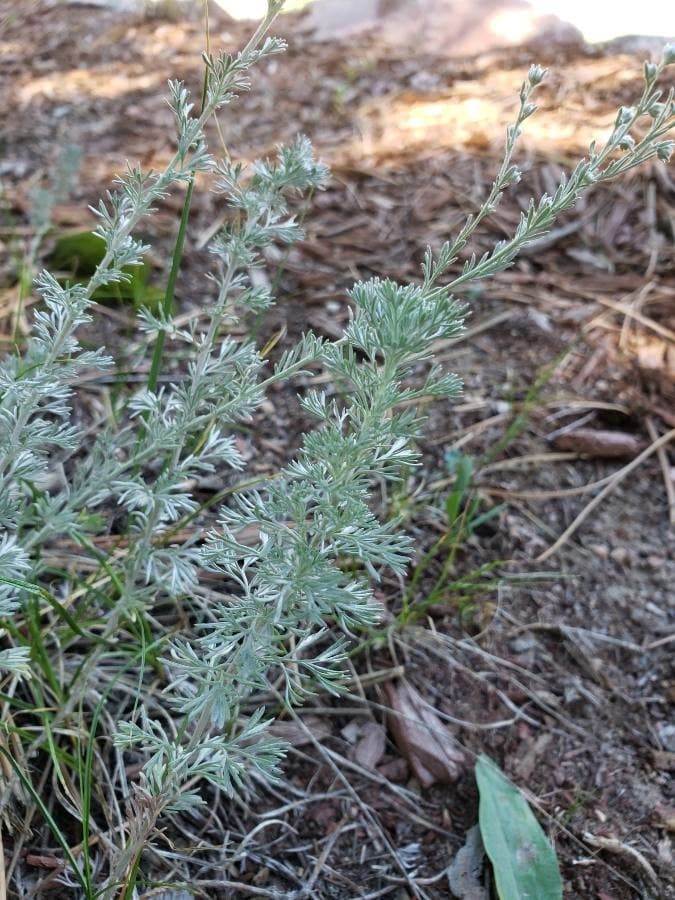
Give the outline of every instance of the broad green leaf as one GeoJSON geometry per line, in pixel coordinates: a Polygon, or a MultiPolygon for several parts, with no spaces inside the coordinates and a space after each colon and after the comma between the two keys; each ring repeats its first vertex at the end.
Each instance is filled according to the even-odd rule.
{"type": "MultiPolygon", "coordinates": [[[[62,236],[56,242],[49,260],[51,268],[68,273],[70,279],[85,284],[105,256],[106,248],[105,242],[93,232],[81,232],[62,236]]],[[[101,286],[94,292],[93,297],[97,302],[117,301],[122,303],[131,302],[137,308],[144,305],[155,311],[164,297],[164,290],[148,285],[152,269],[145,258],[140,266],[124,266],[122,270],[129,280],[101,286]]]]}
{"type": "Polygon", "coordinates": [[[83,278],[92,275],[98,265],[105,256],[106,246],[104,240],[91,232],[87,231],[74,234],[69,234],[59,237],[55,244],[49,260],[51,266],[57,270],[66,271],[72,275],[83,278]]]}
{"type": "Polygon", "coordinates": [[[521,792],[511,784],[495,763],[482,754],[476,763],[475,772],[480,795],[479,822],[483,843],[493,868],[498,896],[503,900],[562,900],[562,883],[555,853],[521,792]]]}

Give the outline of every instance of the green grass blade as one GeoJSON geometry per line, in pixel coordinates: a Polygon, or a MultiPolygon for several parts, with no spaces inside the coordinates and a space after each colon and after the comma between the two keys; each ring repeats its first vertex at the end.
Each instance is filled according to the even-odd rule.
{"type": "MultiPolygon", "coordinates": [[[[190,178],[184,200],[178,233],[174,247],[171,267],[164,299],[161,305],[162,312],[167,319],[173,314],[175,289],[183,253],[185,238],[194,188],[194,173],[190,178]]],[[[147,385],[147,389],[152,392],[156,390],[162,362],[164,345],[166,337],[166,332],[162,330],[157,333],[147,385]]]]}
{"type": "Polygon", "coordinates": [[[53,695],[61,703],[64,699],[63,688],[53,667],[43,639],[43,635],[40,629],[40,612],[36,596],[31,598],[25,605],[25,620],[28,631],[30,652],[31,658],[43,673],[53,695]]]}
{"type": "Polygon", "coordinates": [[[91,900],[92,895],[72,852],[67,840],[46,806],[33,787],[31,782],[13,757],[1,744],[0,752],[7,760],[36,806],[40,811],[52,834],[62,849],[70,865],[77,880],[83,889],[86,900],[91,900]]]}
{"type": "Polygon", "coordinates": [[[483,843],[493,868],[498,896],[503,900],[562,900],[562,882],[555,853],[523,795],[488,757],[481,755],[476,763],[475,772],[480,795],[479,822],[483,843]]]}
{"type": "Polygon", "coordinates": [[[448,521],[448,526],[452,527],[460,514],[461,506],[471,481],[473,470],[473,463],[470,457],[460,454],[449,461],[449,465],[455,473],[456,479],[454,487],[446,501],[446,510],[448,521]]]}
{"type": "Polygon", "coordinates": [[[116,678],[101,697],[96,707],[90,728],[84,759],[82,757],[81,737],[78,737],[78,764],[80,783],[82,826],[82,841],[84,877],[89,891],[93,893],[91,864],[89,843],[91,826],[91,803],[93,791],[93,765],[94,745],[99,721],[104,705],[107,701],[110,691],[117,680],[116,678]]]}
{"type": "Polygon", "coordinates": [[[141,858],[141,853],[139,852],[136,856],[133,862],[124,891],[122,898],[122,900],[133,900],[134,892],[138,879],[140,862],[141,858]]]}
{"type": "Polygon", "coordinates": [[[78,760],[77,764],[80,781],[80,789],[82,808],[82,841],[84,868],[83,876],[92,897],[98,897],[100,892],[94,893],[92,878],[92,871],[89,846],[92,816],[91,812],[94,780],[93,775],[94,747],[99,724],[102,713],[110,694],[123,674],[131,668],[140,657],[143,662],[142,671],[144,670],[146,656],[158,649],[167,641],[166,637],[147,646],[144,639],[141,648],[129,659],[112,680],[101,696],[95,709],[89,729],[86,749],[83,756],[81,738],[78,738],[78,760]]]}
{"type": "Polygon", "coordinates": [[[82,637],[86,638],[91,637],[85,633],[71,614],[55,597],[43,588],[35,585],[22,579],[14,578],[0,577],[0,584],[5,584],[19,589],[25,591],[31,595],[37,597],[44,599],[67,624],[75,633],[82,637]]]}

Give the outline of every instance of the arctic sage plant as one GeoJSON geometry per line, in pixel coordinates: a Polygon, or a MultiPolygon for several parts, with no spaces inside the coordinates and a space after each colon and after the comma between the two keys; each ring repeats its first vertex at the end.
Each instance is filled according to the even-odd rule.
{"type": "MultiPolygon", "coordinates": [[[[83,821],[82,865],[67,854],[85,896],[110,896],[135,878],[140,853],[161,814],[201,805],[203,781],[231,795],[244,790],[251,772],[274,779],[285,748],[266,734],[271,716],[253,702],[274,680],[287,705],[299,704],[311,691],[340,691],[346,642],[353,629],[379,621],[370,586],[383,566],[404,575],[413,547],[395,519],[382,524],[371,511],[372,483],[394,481],[419,458],[414,442],[423,422],[416,400],[458,396],[461,381],[432,364],[432,342],[460,334],[466,307],[454,294],[467,283],[505,269],[524,245],[548,231],[558,214],[572,207],[586,189],[654,158],[669,160],[674,144],[663,138],[673,124],[673,94],[662,97],[656,81],[675,56],[675,47],[667,47],[659,64],[645,64],[645,90],[634,108],[621,108],[605,146],[594,146],[552,195],[532,201],[512,236],[481,258],[470,257],[459,274],[447,274],[479,225],[521,175],[511,160],[522,123],[536,110],[530,96],[546,73],[533,65],[522,87],[517,118],[508,129],[503,163],[482,209],[437,253],[427,250],[419,283],[403,284],[376,278],[356,284],[350,292],[354,315],[340,340],[331,341],[308,334],[270,369],[253,340],[227,335],[243,315],[264,313],[274,297],[249,276],[271,243],[291,244],[303,235],[289,208],[289,198],[324,187],[329,176],[304,136],[248,168],[211,156],[203,129],[213,113],[249,88],[249,69],[285,48],[282,41],[265,36],[283,2],[269,0],[268,14],[241,53],[207,57],[203,106],[198,116],[183,83],[169,84],[177,128],[177,150],[163,171],[145,173],[131,166],[95,210],[105,255],[88,283],[67,285],[45,271],[35,283],[42,300],[25,353],[7,356],[0,371],[0,613],[7,624],[0,664],[36,707],[53,706],[49,740],[67,726],[78,727],[82,743],[92,742],[107,702],[125,711],[113,737],[117,749],[144,761],[136,783],[126,784],[127,821],[107,872],[101,874],[89,855],[92,808],[76,810],[83,821]],[[159,310],[141,309],[138,325],[154,348],[148,384],[93,437],[84,433],[73,413],[79,377],[109,371],[114,363],[104,350],[83,350],[77,334],[95,315],[94,293],[99,287],[124,280],[148,249],[133,235],[137,226],[178,182],[187,183],[187,207],[198,174],[207,172],[233,214],[211,243],[213,299],[201,320],[180,326],[172,311],[172,288],[159,310]],[[204,535],[195,490],[206,476],[244,469],[233,429],[257,410],[271,385],[307,371],[322,367],[333,384],[346,388],[343,402],[324,391],[307,391],[300,403],[319,422],[288,467],[258,490],[232,487],[214,530],[204,535]],[[187,361],[184,376],[172,383],[160,377],[167,347],[180,348],[187,361]],[[149,670],[162,681],[161,713],[142,698],[149,670]],[[193,621],[182,634],[165,612],[179,601],[193,621]],[[199,579],[202,572],[219,573],[223,591],[215,599],[199,579]],[[56,616],[51,640],[44,640],[36,624],[47,613],[56,616]],[[57,543],[70,557],[56,568],[46,552],[57,543]],[[139,687],[130,702],[122,687],[131,677],[139,687]],[[119,542],[96,542],[108,534],[120,534],[119,542]]],[[[91,745],[79,773],[81,803],[91,803],[91,745]]],[[[26,759],[46,746],[46,739],[27,746],[26,759]]]]}

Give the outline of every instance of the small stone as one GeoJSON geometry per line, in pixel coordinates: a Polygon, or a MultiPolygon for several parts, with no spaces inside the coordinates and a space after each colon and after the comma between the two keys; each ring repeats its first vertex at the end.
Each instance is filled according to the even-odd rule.
{"type": "Polygon", "coordinates": [[[644,624],[648,617],[644,610],[638,607],[633,607],[630,611],[629,615],[631,620],[635,623],[640,625],[644,624]]]}
{"type": "Polygon", "coordinates": [[[359,724],[356,720],[353,720],[341,729],[341,734],[348,743],[354,744],[358,738],[360,729],[359,724]]]}
{"type": "Polygon", "coordinates": [[[651,555],[647,557],[646,564],[647,562],[648,567],[654,570],[660,570],[665,564],[665,558],[655,555],[651,555]]]}
{"type": "Polygon", "coordinates": [[[675,752],[675,724],[659,723],[656,727],[659,737],[665,749],[670,752],[675,752]]]}
{"type": "Polygon", "coordinates": [[[591,544],[588,549],[595,555],[599,558],[604,560],[608,559],[610,553],[609,546],[602,544],[591,544]]]}
{"type": "Polygon", "coordinates": [[[439,80],[438,76],[429,72],[421,71],[413,74],[410,80],[410,87],[421,93],[428,93],[438,89],[439,84],[439,80]]]}
{"type": "Polygon", "coordinates": [[[611,558],[616,562],[621,565],[626,565],[630,560],[630,554],[627,548],[619,546],[612,549],[610,553],[611,558]]]}
{"type": "Polygon", "coordinates": [[[667,613],[660,607],[654,603],[650,601],[645,601],[643,605],[646,611],[651,613],[656,616],[663,618],[667,618],[667,613]]]}
{"type": "Polygon", "coordinates": [[[535,648],[537,644],[536,639],[529,635],[517,637],[510,641],[510,648],[514,653],[519,654],[524,653],[535,648]]]}

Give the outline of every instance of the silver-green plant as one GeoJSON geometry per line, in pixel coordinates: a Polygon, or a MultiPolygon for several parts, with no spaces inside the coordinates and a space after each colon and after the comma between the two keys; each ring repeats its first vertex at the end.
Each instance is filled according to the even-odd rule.
{"type": "MultiPolygon", "coordinates": [[[[63,724],[89,698],[87,684],[104,658],[116,660],[120,674],[132,665],[143,688],[143,659],[111,653],[123,623],[142,621],[161,650],[164,715],[153,715],[140,696],[114,736],[117,748],[145,756],[141,774],[128,795],[128,831],[98,896],[110,896],[129,880],[160,814],[203,804],[199,783],[206,780],[229,795],[243,790],[252,769],[272,780],[278,773],[284,745],[266,735],[270,719],[261,706],[246,717],[243,713],[274,674],[287,705],[299,704],[311,691],[340,691],[346,642],[354,629],[379,620],[370,585],[384,566],[403,576],[413,552],[396,519],[382,524],[372,512],[372,484],[395,481],[420,458],[414,444],[423,422],[416,401],[458,395],[462,382],[433,364],[432,342],[460,334],[466,309],[454,292],[469,282],[504,270],[524,245],[546,232],[560,213],[572,207],[586,189],[654,158],[668,160],[675,145],[664,137],[674,123],[673,92],[663,97],[656,80],[675,58],[675,47],[667,47],[659,63],[646,63],[644,92],[634,109],[622,108],[603,148],[594,146],[552,195],[532,201],[512,236],[479,259],[471,256],[459,275],[446,274],[479,225],[522,174],[511,160],[522,123],[536,110],[530,96],[546,72],[533,65],[522,87],[516,122],[508,129],[503,163],[481,210],[439,252],[426,251],[420,283],[404,284],[376,278],[356,284],[350,292],[354,315],[340,340],[327,341],[308,333],[269,370],[254,341],[227,335],[243,314],[265,312],[274,298],[251,280],[250,271],[264,263],[263,249],[274,241],[289,244],[303,235],[289,208],[289,197],[324,187],[328,174],[305,137],[279,149],[275,161],[255,161],[250,170],[210,155],[204,129],[212,114],[249,86],[249,68],[284,49],[284,42],[265,36],[284,0],[268,0],[268,14],[242,53],[208,58],[203,108],[197,116],[184,84],[171,82],[170,95],[177,126],[177,150],[163,172],[145,173],[131,166],[95,210],[105,255],[88,284],[65,285],[44,271],[35,282],[42,299],[25,353],[8,356],[0,367],[0,612],[9,621],[30,596],[67,613],[71,583],[47,569],[43,549],[66,537],[72,547],[72,570],[85,558],[100,576],[83,601],[105,617],[102,627],[87,630],[72,622],[51,648],[70,687],[54,720],[63,724]],[[124,267],[139,264],[147,248],[134,236],[135,227],[178,182],[191,184],[206,171],[234,214],[211,243],[215,297],[205,310],[206,325],[179,325],[169,308],[140,312],[139,328],[154,345],[159,364],[166,339],[189,359],[182,379],[152,381],[91,439],[76,422],[72,406],[82,372],[107,372],[113,363],[104,350],[83,350],[77,331],[92,320],[95,289],[125,279],[124,267]],[[258,409],[271,385],[308,370],[322,366],[335,384],[347,387],[345,402],[313,389],[300,398],[303,407],[320,425],[304,437],[298,456],[262,489],[236,492],[220,511],[218,527],[206,536],[195,525],[189,540],[179,539],[180,526],[200,512],[194,489],[205,475],[245,468],[232,431],[258,409]],[[152,615],[168,599],[186,602],[197,634],[175,635],[152,615]],[[201,616],[190,600],[200,595],[202,570],[219,573],[228,591],[201,616]],[[122,521],[128,539],[123,552],[105,553],[94,544],[113,518],[122,521]],[[636,138],[636,124],[648,122],[636,138]]],[[[10,626],[0,663],[12,677],[24,677],[32,648],[10,626]]],[[[74,872],[88,897],[96,894],[85,842],[84,868],[74,872]]]]}

